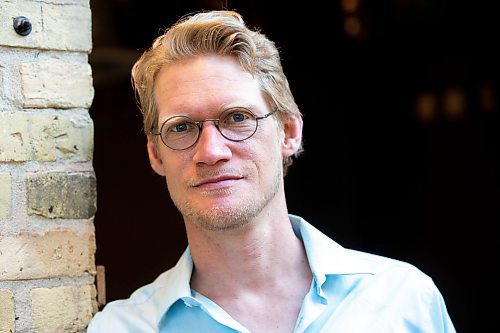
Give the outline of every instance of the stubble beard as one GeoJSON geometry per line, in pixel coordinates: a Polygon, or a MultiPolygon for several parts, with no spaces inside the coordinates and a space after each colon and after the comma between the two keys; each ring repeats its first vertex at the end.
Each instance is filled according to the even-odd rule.
{"type": "Polygon", "coordinates": [[[241,201],[232,205],[214,206],[207,209],[201,209],[194,207],[190,201],[178,202],[173,200],[175,205],[183,216],[185,220],[191,222],[202,230],[215,231],[233,230],[244,226],[254,219],[267,205],[276,195],[279,189],[279,185],[282,177],[279,167],[275,167],[276,171],[269,186],[266,187],[263,192],[256,192],[253,196],[247,197],[230,190],[222,190],[217,195],[240,195],[241,201]]]}

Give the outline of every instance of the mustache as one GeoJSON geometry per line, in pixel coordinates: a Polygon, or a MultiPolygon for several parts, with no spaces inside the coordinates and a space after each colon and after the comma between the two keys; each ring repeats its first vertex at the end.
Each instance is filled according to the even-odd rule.
{"type": "Polygon", "coordinates": [[[202,182],[207,179],[216,178],[223,176],[228,176],[238,178],[246,178],[249,173],[245,169],[228,167],[222,167],[215,169],[206,169],[200,170],[196,175],[192,177],[187,180],[187,185],[191,187],[196,186],[202,182]]]}

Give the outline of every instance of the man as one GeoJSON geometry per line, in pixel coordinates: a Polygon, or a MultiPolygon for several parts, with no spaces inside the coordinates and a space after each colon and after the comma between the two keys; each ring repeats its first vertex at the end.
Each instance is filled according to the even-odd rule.
{"type": "Polygon", "coordinates": [[[343,248],[303,219],[288,212],[284,188],[284,176],[293,159],[302,151],[302,119],[283,71],[276,46],[262,34],[248,29],[238,13],[229,11],[211,11],[184,18],[159,37],[134,65],[132,76],[143,116],[149,157],[153,170],[165,178],[171,198],[183,216],[189,245],[177,264],[150,284],[139,289],[128,299],[111,302],[89,323],[88,332],[397,332],[455,332],[441,294],[428,276],[407,263],[343,248]]]}

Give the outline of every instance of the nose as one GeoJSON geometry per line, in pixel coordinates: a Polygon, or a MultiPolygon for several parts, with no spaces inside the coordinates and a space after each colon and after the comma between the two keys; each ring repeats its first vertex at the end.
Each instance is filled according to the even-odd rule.
{"type": "Polygon", "coordinates": [[[202,126],[199,139],[195,146],[195,152],[193,159],[195,163],[204,163],[209,165],[213,165],[222,160],[227,160],[231,158],[232,152],[226,144],[230,141],[224,138],[217,128],[215,121],[205,121],[202,126]]]}

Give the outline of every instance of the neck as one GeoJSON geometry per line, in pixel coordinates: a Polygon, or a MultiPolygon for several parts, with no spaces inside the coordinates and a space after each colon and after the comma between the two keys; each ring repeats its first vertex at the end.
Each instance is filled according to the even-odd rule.
{"type": "Polygon", "coordinates": [[[187,233],[195,268],[191,280],[192,287],[199,292],[208,296],[236,294],[240,291],[245,290],[257,292],[267,288],[274,288],[284,276],[302,280],[309,279],[311,275],[303,245],[294,233],[287,212],[277,215],[268,216],[264,219],[254,220],[237,230],[225,231],[211,231],[201,230],[189,222],[186,222],[187,233]]]}

